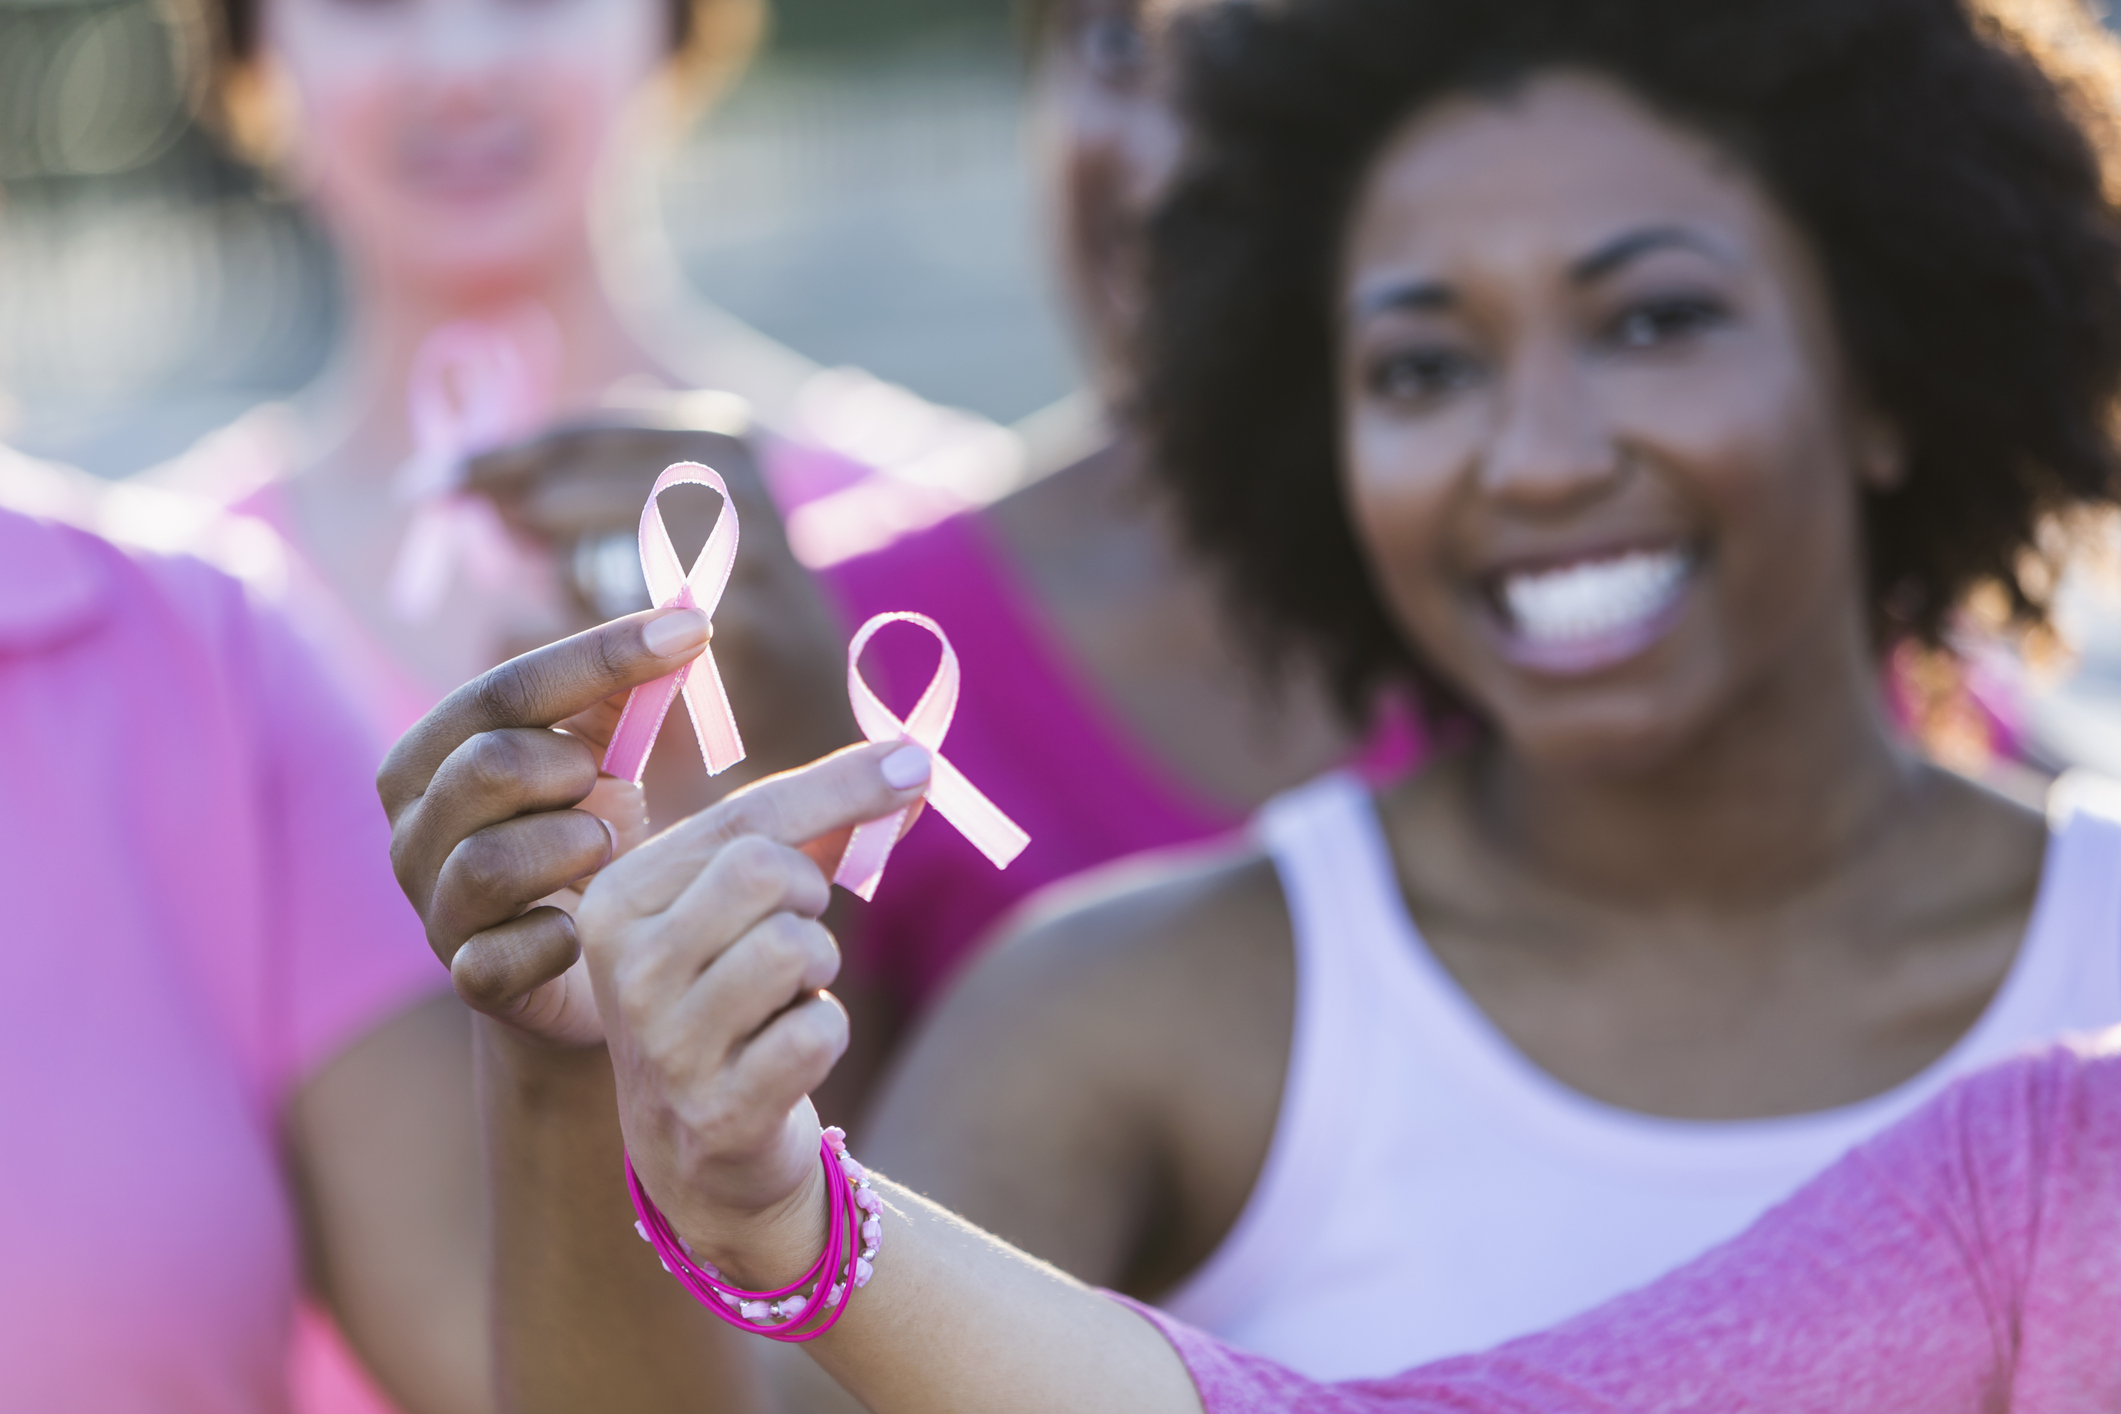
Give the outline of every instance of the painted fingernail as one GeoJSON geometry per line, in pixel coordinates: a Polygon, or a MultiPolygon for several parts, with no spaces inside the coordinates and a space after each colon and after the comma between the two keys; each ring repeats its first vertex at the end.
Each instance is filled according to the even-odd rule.
{"type": "Polygon", "coordinates": [[[916,744],[909,743],[900,747],[882,759],[880,767],[884,779],[895,789],[905,789],[924,783],[931,774],[930,756],[926,749],[916,744]]]}
{"type": "Polygon", "coordinates": [[[673,610],[649,622],[643,630],[643,641],[652,653],[665,657],[674,656],[697,647],[708,640],[709,622],[706,616],[694,610],[673,610]]]}

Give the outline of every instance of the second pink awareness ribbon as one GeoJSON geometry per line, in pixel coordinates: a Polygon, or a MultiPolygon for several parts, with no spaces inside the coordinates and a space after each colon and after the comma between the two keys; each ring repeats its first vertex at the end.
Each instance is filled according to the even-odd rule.
{"type": "Polygon", "coordinates": [[[530,432],[543,420],[550,398],[551,373],[558,360],[558,333],[543,310],[527,309],[507,322],[461,319],[435,328],[422,342],[413,360],[407,398],[414,452],[399,474],[396,494],[414,507],[412,517],[391,572],[387,590],[393,611],[406,622],[425,622],[440,609],[460,566],[484,591],[504,591],[516,572],[520,556],[493,503],[462,488],[467,461],[530,432]]]}
{"type": "MultiPolygon", "coordinates": [[[[986,797],[940,751],[959,701],[960,665],[948,637],[935,621],[916,612],[891,612],[868,619],[849,644],[848,680],[851,706],[858,725],[871,742],[912,740],[928,750],[932,772],[925,800],[998,868],[1006,868],[1029,844],[1030,836],[986,797]],[[860,654],[877,631],[892,623],[907,623],[926,630],[940,642],[941,656],[935,675],[906,719],[902,722],[871,690],[859,672],[860,654]]],[[[909,806],[884,819],[866,823],[855,829],[833,879],[865,900],[872,899],[890,854],[904,826],[909,806]]]]}
{"type": "MultiPolygon", "coordinates": [[[[641,561],[651,599],[658,608],[694,608],[711,618],[729,582],[738,550],[738,514],[725,482],[714,470],[695,462],[670,464],[657,478],[641,516],[639,535],[641,561]],[[657,503],[662,491],[679,484],[705,485],[720,495],[724,504],[713,529],[689,572],[682,568],[657,503]]],[[[710,647],[675,673],[634,688],[629,697],[603,760],[603,773],[639,783],[655,740],[674,699],[682,694],[709,774],[716,775],[743,760],[745,755],[733,713],[710,647]]]]}

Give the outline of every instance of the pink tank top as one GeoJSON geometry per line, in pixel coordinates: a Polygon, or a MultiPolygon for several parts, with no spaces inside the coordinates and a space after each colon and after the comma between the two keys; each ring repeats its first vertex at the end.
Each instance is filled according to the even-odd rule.
{"type": "MultiPolygon", "coordinates": [[[[946,628],[963,666],[962,697],[943,749],[999,806],[1030,833],[1031,845],[1006,871],[997,871],[953,829],[922,818],[898,847],[864,923],[854,959],[911,1010],[925,1006],[1003,914],[1043,885],[1135,853],[1198,842],[1242,827],[1241,813],[1203,799],[1171,776],[1137,744],[1072,663],[1007,567],[981,516],[967,513],[824,572],[850,625],[889,609],[927,613],[946,628]]],[[[863,667],[889,706],[905,713],[930,679],[939,652],[927,634],[880,634],[863,667]]],[[[1389,714],[1358,765],[1363,775],[1379,780],[1410,768],[1426,753],[1419,729],[1409,714],[1389,714]]]]}

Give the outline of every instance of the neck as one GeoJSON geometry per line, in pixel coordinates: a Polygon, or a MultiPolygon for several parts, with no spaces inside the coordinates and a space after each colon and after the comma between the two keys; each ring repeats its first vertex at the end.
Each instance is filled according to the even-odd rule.
{"type": "Polygon", "coordinates": [[[554,411],[562,415],[594,408],[611,385],[630,376],[667,380],[666,372],[628,331],[604,288],[585,239],[578,250],[534,276],[468,291],[414,281],[352,262],[343,281],[342,305],[350,315],[325,373],[301,396],[304,417],[314,436],[314,468],[319,474],[387,480],[412,447],[406,412],[406,388],[415,354],[431,330],[451,320],[499,314],[527,302],[541,305],[559,325],[563,344],[554,411]]]}
{"type": "Polygon", "coordinates": [[[1872,843],[1919,788],[1920,770],[1896,741],[1877,686],[1878,669],[1853,622],[1811,656],[1755,687],[1696,740],[1647,770],[1548,769],[1501,749],[1483,756],[1472,774],[1473,809],[1491,843],[1523,870],[1568,892],[1630,908],[1750,909],[1823,881],[1872,843]]]}

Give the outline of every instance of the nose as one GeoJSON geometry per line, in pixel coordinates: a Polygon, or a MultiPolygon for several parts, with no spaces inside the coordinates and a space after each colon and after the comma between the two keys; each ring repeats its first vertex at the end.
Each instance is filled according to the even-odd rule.
{"type": "Polygon", "coordinates": [[[1482,464],[1482,488],[1497,500],[1536,515],[1570,511],[1606,492],[1619,475],[1623,460],[1585,370],[1567,348],[1529,349],[1507,370],[1496,430],[1482,464]]]}
{"type": "Polygon", "coordinates": [[[421,7],[416,61],[431,79],[459,80],[479,78],[503,58],[510,45],[511,18],[504,7],[489,0],[427,0],[421,7]]]}

